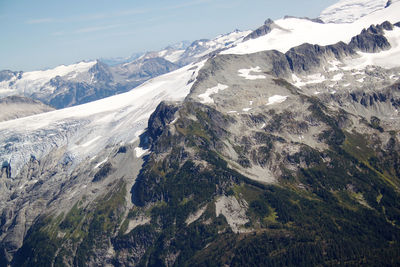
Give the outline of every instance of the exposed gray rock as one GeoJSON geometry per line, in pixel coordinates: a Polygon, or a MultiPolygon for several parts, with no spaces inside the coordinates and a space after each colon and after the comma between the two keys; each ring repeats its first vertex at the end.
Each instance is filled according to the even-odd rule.
{"type": "Polygon", "coordinates": [[[350,44],[349,42],[349,47],[353,49],[358,49],[363,52],[374,53],[390,49],[391,45],[384,35],[384,30],[393,30],[393,25],[387,21],[380,25],[371,25],[368,29],[364,29],[360,34],[352,38],[350,44]]]}
{"type": "Polygon", "coordinates": [[[242,40],[245,41],[252,39],[255,39],[259,37],[263,36],[271,32],[271,31],[276,24],[274,24],[274,21],[270,19],[267,19],[264,24],[264,25],[260,27],[251,33],[242,40]]]}
{"type": "Polygon", "coordinates": [[[285,19],[290,18],[294,18],[303,19],[318,23],[324,24],[324,21],[319,18],[314,18],[304,17],[300,17],[285,15],[287,16],[284,16],[285,19]]]}
{"type": "Polygon", "coordinates": [[[307,44],[303,44],[297,47],[292,48],[285,54],[288,61],[290,65],[290,69],[296,73],[308,72],[314,68],[319,67],[324,63],[326,58],[332,58],[341,59],[350,56],[355,55],[355,51],[350,47],[342,42],[333,45],[323,46],[307,44]]]}
{"type": "Polygon", "coordinates": [[[169,103],[162,101],[158,106],[154,113],[150,116],[148,124],[148,134],[149,142],[151,143],[155,141],[161,134],[169,123],[174,119],[175,114],[179,107],[179,105],[173,103],[169,103]]]}

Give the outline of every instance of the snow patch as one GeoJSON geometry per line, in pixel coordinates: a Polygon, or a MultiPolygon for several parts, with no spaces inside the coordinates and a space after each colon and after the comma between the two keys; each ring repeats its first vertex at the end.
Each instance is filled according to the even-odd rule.
{"type": "Polygon", "coordinates": [[[270,105],[282,103],[289,97],[287,96],[275,95],[273,96],[268,98],[268,103],[265,105],[270,105]]]}
{"type": "Polygon", "coordinates": [[[207,89],[205,93],[198,95],[198,97],[202,99],[201,102],[201,103],[206,104],[210,103],[214,103],[214,101],[210,96],[214,94],[216,94],[220,91],[227,89],[228,87],[229,86],[225,85],[218,83],[218,85],[214,87],[210,88],[207,89]]]}
{"type": "Polygon", "coordinates": [[[263,75],[253,75],[249,73],[253,72],[258,73],[262,72],[261,68],[258,65],[257,67],[248,69],[242,69],[238,70],[239,74],[239,76],[244,78],[248,80],[252,80],[263,79],[267,78],[263,75]]]}
{"type": "Polygon", "coordinates": [[[330,80],[333,81],[338,81],[342,80],[343,76],[344,78],[344,73],[339,73],[335,75],[334,75],[332,79],[330,80]]]}
{"type": "Polygon", "coordinates": [[[327,64],[331,65],[331,66],[328,71],[331,72],[336,71],[340,70],[339,69],[338,65],[339,67],[342,63],[340,61],[336,60],[332,60],[327,62],[329,63],[327,64]]]}
{"type": "Polygon", "coordinates": [[[107,156],[103,161],[100,162],[93,168],[96,169],[106,162],[107,162],[108,158],[107,156]]]}
{"type": "Polygon", "coordinates": [[[149,152],[149,149],[144,149],[140,147],[136,147],[138,148],[135,148],[135,153],[137,158],[140,158],[141,157],[145,154],[149,152]]]}

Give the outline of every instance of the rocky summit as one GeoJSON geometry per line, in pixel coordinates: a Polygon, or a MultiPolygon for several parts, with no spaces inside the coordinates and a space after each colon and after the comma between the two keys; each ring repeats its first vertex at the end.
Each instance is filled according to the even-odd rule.
{"type": "MultiPolygon", "coordinates": [[[[191,60],[173,63],[152,53],[122,65],[103,68],[99,62],[88,66],[91,73],[104,73],[95,79],[108,83],[113,79],[147,80],[143,84],[127,92],[84,104],[26,117],[0,122],[0,159],[2,163],[0,177],[0,266],[334,266],[396,266],[400,264],[400,23],[400,1],[377,7],[367,0],[356,2],[365,4],[366,14],[351,21],[328,23],[315,19],[288,17],[277,21],[267,20],[264,25],[251,32],[236,32],[215,38],[226,44],[197,41],[191,45],[203,51],[195,56],[185,49],[191,60]]],[[[78,75],[75,71],[50,80],[50,84],[63,83],[71,74],[86,80],[87,70],[78,75]]],[[[0,73],[3,83],[24,74],[8,71],[0,73]]],[[[340,2],[330,11],[343,14],[345,0],[340,2]]],[[[26,105],[39,104],[25,100],[26,105]]]]}

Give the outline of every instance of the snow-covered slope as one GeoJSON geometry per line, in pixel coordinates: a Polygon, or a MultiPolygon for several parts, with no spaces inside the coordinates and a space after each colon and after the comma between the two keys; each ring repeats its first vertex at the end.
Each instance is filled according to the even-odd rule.
{"type": "Polygon", "coordinates": [[[183,66],[191,63],[206,55],[218,50],[223,49],[229,48],[241,42],[251,31],[242,31],[236,30],[231,33],[220,35],[215,38],[211,40],[203,39],[194,41],[189,45],[183,42],[181,46],[174,45],[166,48],[160,51],[146,53],[139,59],[163,58],[178,65],[183,66]]]}
{"type": "MultiPolygon", "coordinates": [[[[323,24],[304,19],[294,18],[281,19],[274,22],[279,26],[274,28],[270,33],[261,37],[243,42],[232,48],[222,52],[222,54],[245,54],[274,49],[284,53],[293,47],[305,43],[324,45],[334,44],[340,41],[348,43],[352,37],[360,33],[363,29],[368,27],[373,24],[380,24],[386,20],[392,23],[396,23],[400,21],[400,1],[392,4],[387,8],[382,9],[363,17],[352,23],[332,24],[334,23],[323,24]]],[[[370,1],[364,0],[363,2],[367,3],[370,1]]]]}
{"type": "Polygon", "coordinates": [[[355,21],[362,17],[384,8],[392,3],[398,2],[398,0],[346,0],[342,0],[337,3],[323,10],[319,18],[326,23],[350,23],[355,21]]]}
{"type": "Polygon", "coordinates": [[[5,96],[18,94],[23,95],[28,95],[42,91],[47,91],[52,92],[56,89],[48,84],[50,80],[58,76],[62,77],[68,80],[76,80],[80,78],[83,79],[89,79],[92,77],[86,77],[90,68],[94,66],[98,62],[94,61],[89,62],[82,62],[75,64],[66,66],[62,65],[55,68],[41,71],[37,71],[27,72],[23,73],[21,77],[15,76],[11,79],[0,82],[0,97],[5,96]],[[82,75],[85,75],[85,77],[78,77],[82,75]]]}
{"type": "Polygon", "coordinates": [[[136,140],[141,132],[147,127],[147,122],[150,115],[162,100],[182,100],[189,92],[199,70],[205,62],[201,62],[194,65],[189,65],[176,71],[163,75],[151,80],[129,92],[79,106],[74,107],[6,122],[0,123],[0,143],[5,145],[0,147],[0,159],[11,162],[13,169],[13,177],[17,174],[19,170],[29,159],[31,154],[39,159],[55,148],[66,147],[66,158],[75,162],[87,157],[92,157],[107,145],[113,145],[126,142],[132,142],[136,140]]]}

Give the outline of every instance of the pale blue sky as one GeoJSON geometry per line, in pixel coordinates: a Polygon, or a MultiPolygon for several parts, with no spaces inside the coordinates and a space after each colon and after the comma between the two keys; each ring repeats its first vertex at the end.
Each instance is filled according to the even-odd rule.
{"type": "Polygon", "coordinates": [[[204,38],[212,38],[220,34],[230,32],[236,29],[244,30],[253,29],[263,24],[264,20],[268,18],[277,19],[285,15],[317,17],[324,8],[338,1],[336,0],[282,0],[278,1],[260,0],[151,0],[145,1],[125,0],[0,0],[0,69],[22,70],[27,71],[47,68],[63,64],[69,64],[84,60],[96,59],[103,57],[115,57],[128,56],[136,52],[158,50],[168,45],[184,40],[194,40],[204,38]]]}

